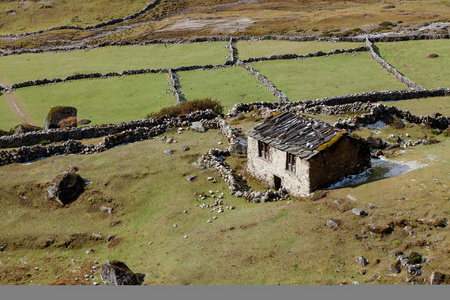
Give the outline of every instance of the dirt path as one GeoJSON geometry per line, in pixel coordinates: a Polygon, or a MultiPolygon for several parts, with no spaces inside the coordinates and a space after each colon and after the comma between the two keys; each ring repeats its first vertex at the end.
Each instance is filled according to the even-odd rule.
{"type": "Polygon", "coordinates": [[[34,122],[31,121],[28,116],[24,111],[20,104],[18,104],[18,99],[17,95],[14,94],[14,92],[7,92],[6,94],[5,92],[6,99],[7,99],[12,112],[23,121],[23,122],[28,124],[35,125],[34,122]]]}

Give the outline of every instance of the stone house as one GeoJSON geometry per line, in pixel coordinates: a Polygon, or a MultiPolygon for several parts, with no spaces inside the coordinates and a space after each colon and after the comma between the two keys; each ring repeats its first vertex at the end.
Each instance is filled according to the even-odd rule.
{"type": "Polygon", "coordinates": [[[365,142],[350,136],[346,131],[332,126],[319,120],[286,112],[273,115],[246,132],[248,139],[248,147],[247,152],[248,162],[247,171],[256,178],[269,185],[277,190],[281,187],[285,188],[289,193],[295,196],[307,196],[316,189],[326,187],[346,176],[359,173],[370,167],[370,148],[365,142]]]}

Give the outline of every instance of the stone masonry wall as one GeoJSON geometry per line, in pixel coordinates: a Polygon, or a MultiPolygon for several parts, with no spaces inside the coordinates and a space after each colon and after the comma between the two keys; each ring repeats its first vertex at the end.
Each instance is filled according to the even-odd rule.
{"type": "Polygon", "coordinates": [[[287,190],[292,195],[304,197],[310,195],[309,172],[309,162],[296,157],[296,174],[285,170],[286,160],[286,152],[270,147],[269,150],[269,161],[258,156],[258,141],[248,136],[247,171],[256,178],[274,188],[274,176],[281,178],[281,186],[287,190]]]}

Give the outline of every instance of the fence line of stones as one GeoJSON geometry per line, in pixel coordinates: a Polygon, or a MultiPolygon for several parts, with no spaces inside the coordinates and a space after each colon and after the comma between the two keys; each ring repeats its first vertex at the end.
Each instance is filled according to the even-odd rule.
{"type": "Polygon", "coordinates": [[[161,0],[156,0],[151,3],[147,4],[147,6],[139,11],[133,14],[127,16],[123,18],[117,18],[104,22],[102,22],[92,26],[82,27],[70,25],[65,25],[53,27],[45,30],[40,30],[33,32],[28,33],[12,34],[0,35],[0,38],[4,38],[21,37],[40,34],[45,33],[51,31],[68,29],[77,30],[89,30],[96,29],[108,26],[113,25],[134,19],[154,8],[160,4],[161,0]]]}
{"type": "Polygon", "coordinates": [[[177,104],[187,101],[184,95],[181,90],[181,85],[179,81],[179,78],[177,73],[172,71],[173,70],[169,68],[168,70],[169,78],[170,76],[171,89],[170,89],[173,95],[176,100],[177,104]]]}
{"type": "Polygon", "coordinates": [[[187,126],[187,123],[196,121],[213,119],[218,116],[211,110],[205,110],[196,112],[183,116],[175,118],[169,118],[165,117],[161,118],[153,118],[124,122],[119,124],[105,125],[99,125],[86,127],[65,129],[53,129],[30,132],[8,136],[0,136],[0,148],[12,148],[24,146],[36,145],[43,141],[54,142],[61,142],[69,140],[81,140],[101,137],[104,136],[116,134],[123,131],[132,130],[143,127],[151,128],[165,124],[168,126],[187,126]]]}
{"type": "Polygon", "coordinates": [[[366,44],[373,59],[379,63],[382,67],[390,73],[391,73],[399,80],[403,83],[407,85],[409,88],[421,90],[425,90],[426,89],[411,80],[399,72],[392,66],[386,61],[377,54],[373,48],[373,43],[367,39],[366,44]]]}
{"type": "MultiPolygon", "coordinates": [[[[155,118],[135,121],[125,123],[133,123],[132,126],[124,126],[125,124],[114,125],[110,126],[113,133],[107,134],[98,145],[84,145],[80,142],[70,138],[61,145],[50,145],[44,146],[38,145],[30,147],[28,146],[21,146],[20,148],[8,151],[0,151],[0,166],[15,163],[24,163],[34,161],[38,159],[50,157],[55,155],[74,154],[89,154],[102,152],[119,145],[131,143],[146,140],[169,131],[176,127],[187,126],[192,122],[201,121],[204,128],[211,129],[211,128],[218,129],[218,115],[211,110],[205,110],[174,118],[164,117],[159,119],[155,118]]],[[[103,128],[93,127],[89,132],[92,137],[100,136],[104,136],[105,131],[102,131],[103,128]]],[[[60,141],[69,135],[64,136],[62,132],[54,132],[60,141]]],[[[56,137],[49,134],[53,133],[50,130],[42,134],[47,134],[47,137],[56,137]]],[[[86,130],[78,129],[86,135],[86,130]]],[[[36,141],[41,137],[33,136],[36,141]]],[[[24,137],[24,135],[18,135],[18,138],[24,137]]],[[[68,130],[71,134],[75,130],[68,130]]],[[[74,138],[78,139],[76,134],[74,138]]]]}
{"type": "Polygon", "coordinates": [[[240,66],[244,68],[269,90],[274,96],[278,98],[280,102],[284,103],[285,102],[289,102],[289,100],[287,96],[282,92],[280,90],[276,89],[272,82],[271,82],[251,66],[239,60],[238,60],[236,64],[238,66],[240,66]]]}
{"type": "Polygon", "coordinates": [[[167,39],[169,40],[157,39],[140,42],[135,42],[125,41],[117,42],[105,41],[96,45],[66,46],[41,49],[25,49],[15,50],[1,54],[0,56],[18,55],[22,54],[31,53],[64,52],[68,52],[82,50],[89,50],[109,46],[144,46],[154,44],[185,44],[207,42],[229,42],[231,39],[235,43],[239,41],[250,41],[273,40],[285,41],[302,42],[312,41],[319,42],[333,42],[337,43],[342,42],[347,42],[362,43],[366,42],[367,38],[374,42],[391,42],[413,40],[442,39],[450,39],[450,34],[437,34],[433,35],[416,35],[394,36],[372,37],[370,35],[366,37],[341,37],[337,38],[327,37],[320,38],[311,36],[307,37],[289,37],[283,36],[267,35],[260,37],[251,37],[247,36],[235,37],[221,36],[203,37],[199,37],[191,39],[185,39],[181,40],[177,39],[167,39]]]}
{"type": "Polygon", "coordinates": [[[232,37],[229,39],[229,43],[227,44],[227,48],[229,48],[229,55],[226,62],[226,65],[234,65],[238,59],[237,55],[236,40],[236,39],[232,37]]]}
{"type": "Polygon", "coordinates": [[[241,61],[244,63],[259,62],[271,60],[297,59],[304,59],[312,57],[316,57],[333,55],[338,54],[347,54],[351,53],[369,51],[368,47],[361,46],[363,47],[359,47],[350,49],[336,49],[328,52],[324,52],[320,51],[313,53],[309,53],[305,55],[294,54],[274,55],[267,57],[249,58],[241,61]]]}
{"type": "Polygon", "coordinates": [[[181,66],[183,67],[164,69],[140,69],[126,70],[120,73],[116,72],[110,72],[103,74],[98,72],[92,73],[80,73],[69,76],[65,78],[59,78],[47,79],[47,78],[21,82],[12,84],[10,89],[6,88],[5,87],[5,91],[10,91],[26,87],[45,85],[68,82],[76,80],[93,79],[106,79],[114,77],[129,76],[134,75],[145,74],[168,73],[170,69],[172,73],[183,71],[200,70],[206,70],[224,68],[230,67],[225,65],[192,65],[190,66],[181,66]]]}

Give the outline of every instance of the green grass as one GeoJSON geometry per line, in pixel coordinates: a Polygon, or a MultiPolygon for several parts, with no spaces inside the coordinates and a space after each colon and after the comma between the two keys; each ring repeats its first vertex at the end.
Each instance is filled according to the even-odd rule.
{"type": "Polygon", "coordinates": [[[223,105],[225,113],[237,103],[242,102],[246,103],[254,101],[263,101],[274,102],[279,100],[275,97],[246,70],[239,67],[232,67],[228,68],[203,71],[179,72],[182,93],[183,92],[188,100],[191,99],[211,98],[219,100],[223,105]]]}
{"type": "Polygon", "coordinates": [[[290,60],[270,61],[254,63],[249,64],[270,80],[277,88],[285,93],[291,101],[311,99],[316,99],[325,97],[374,91],[408,89],[405,85],[396,80],[394,76],[387,72],[370,57],[369,53],[364,52],[348,55],[335,55],[327,57],[310,58],[303,60],[290,60]]]}
{"type": "MultiPolygon", "coordinates": [[[[230,196],[225,183],[212,169],[200,170],[195,164],[199,156],[226,139],[215,130],[210,130],[204,134],[188,131],[183,134],[167,133],[178,142],[169,145],[159,139],[117,147],[106,152],[92,155],[54,157],[34,162],[28,165],[14,164],[0,168],[1,209],[7,213],[0,215],[0,231],[10,235],[0,237],[0,244],[9,243],[6,254],[11,259],[2,259],[1,284],[46,284],[57,281],[56,276],[68,283],[76,283],[75,278],[81,278],[80,283],[88,283],[83,278],[95,260],[102,262],[115,259],[123,261],[135,272],[147,275],[144,284],[153,285],[249,285],[335,285],[341,282],[367,284],[402,284],[409,275],[404,270],[396,277],[389,277],[388,265],[395,261],[390,253],[397,250],[422,252],[432,261],[424,265],[424,274],[420,278],[428,278],[435,269],[443,272],[450,266],[443,249],[449,243],[445,240],[429,248],[429,252],[423,247],[411,246],[406,250],[401,248],[420,239],[433,241],[446,234],[446,228],[429,229],[424,225],[417,225],[415,239],[400,227],[395,227],[393,234],[381,238],[362,232],[368,223],[386,223],[401,217],[412,220],[440,216],[449,209],[448,201],[444,199],[449,189],[443,185],[448,181],[448,141],[440,144],[413,148],[393,160],[417,161],[428,166],[396,177],[361,185],[357,187],[333,190],[320,202],[286,201],[260,204],[248,203],[243,199],[230,196]],[[80,175],[92,181],[83,195],[68,207],[54,208],[44,197],[49,182],[70,164],[78,166],[80,175]],[[101,233],[105,236],[114,235],[123,241],[115,247],[108,247],[108,243],[88,241],[71,250],[56,246],[40,249],[37,245],[52,237],[58,245],[69,235],[76,232],[101,233]],[[236,210],[226,210],[221,214],[194,205],[205,203],[212,204],[213,199],[200,200],[193,192],[208,193],[209,190],[225,192],[224,206],[233,205],[236,210]],[[348,212],[354,207],[368,210],[369,216],[363,218],[348,212]],[[341,225],[334,229],[324,226],[328,218],[341,219],[341,225]],[[360,254],[371,261],[363,268],[354,261],[360,254]],[[103,205],[114,207],[113,214],[102,213],[99,209],[103,205]],[[161,152],[171,148],[176,152],[170,157],[161,152]],[[205,179],[210,175],[220,180],[215,184],[205,179]],[[381,275],[381,281],[369,282],[376,274],[381,275]],[[355,240],[355,234],[369,237],[361,241],[355,240]],[[193,182],[186,181],[186,176],[198,176],[193,182]],[[182,151],[183,143],[192,148],[187,152],[182,151]],[[110,227],[112,221],[121,221],[118,225],[110,227]],[[96,251],[92,254],[84,253],[90,248],[96,251]],[[367,270],[367,275],[359,274],[362,269],[367,270]],[[352,195],[356,202],[349,200],[348,195],[352,195]],[[402,196],[408,200],[397,201],[402,196]],[[207,223],[215,215],[217,219],[207,223]],[[35,272],[34,267],[43,269],[35,272]],[[28,197],[22,200],[19,195],[28,197]]],[[[98,270],[94,281],[101,282],[98,270]]]]}
{"type": "Polygon", "coordinates": [[[112,19],[126,16],[134,13],[142,9],[146,6],[148,1],[140,0],[129,0],[125,1],[119,0],[99,0],[95,1],[85,0],[79,0],[77,1],[50,1],[47,3],[40,1],[29,2],[25,3],[16,1],[10,2],[3,2],[0,7],[0,34],[26,32],[42,29],[47,29],[51,27],[62,25],[86,26],[95,24],[112,19]],[[47,4],[51,4],[52,8],[42,8],[47,4]],[[13,9],[17,14],[6,14],[13,9]]]}
{"type": "Polygon", "coordinates": [[[0,93],[0,129],[7,131],[12,128],[14,128],[14,127],[22,122],[22,120],[20,119],[12,112],[5,94],[0,93]]]}
{"type": "Polygon", "coordinates": [[[99,48],[88,51],[80,51],[56,53],[28,54],[0,57],[0,78],[10,85],[14,83],[30,80],[59,77],[63,78],[78,73],[87,73],[98,72],[102,73],[113,72],[120,72],[131,69],[145,69],[150,68],[155,69],[171,67],[189,66],[187,65],[224,64],[228,53],[224,43],[218,42],[216,43],[197,43],[187,44],[161,45],[110,47],[99,48]]]}
{"type": "Polygon", "coordinates": [[[58,105],[65,105],[74,106],[78,111],[78,119],[91,119],[93,124],[116,123],[145,118],[147,113],[157,111],[163,107],[175,104],[173,96],[167,91],[170,87],[167,74],[146,74],[144,75],[129,76],[106,79],[83,80],[53,85],[24,88],[16,91],[22,105],[34,123],[39,126],[43,125],[46,117],[51,106],[58,105]]]}
{"type": "Polygon", "coordinates": [[[299,54],[303,55],[320,51],[327,52],[337,49],[348,49],[360,47],[366,45],[362,43],[341,42],[339,43],[329,42],[297,42],[287,41],[265,40],[263,41],[239,41],[236,45],[238,52],[239,59],[243,60],[248,58],[263,57],[268,57],[272,55],[291,54],[299,54]]]}
{"type": "Polygon", "coordinates": [[[446,97],[425,98],[421,99],[414,99],[398,101],[393,101],[381,102],[384,104],[390,106],[394,106],[400,109],[405,110],[409,110],[413,114],[418,116],[425,115],[431,115],[438,112],[445,116],[450,116],[450,97],[448,96],[446,97]]]}
{"type": "Polygon", "coordinates": [[[418,84],[423,86],[428,89],[442,87],[450,87],[450,56],[449,52],[450,46],[450,42],[447,38],[442,40],[427,40],[387,43],[376,43],[375,45],[378,49],[380,56],[384,59],[401,73],[418,84]],[[428,58],[428,54],[439,54],[438,58],[428,58]]]}

